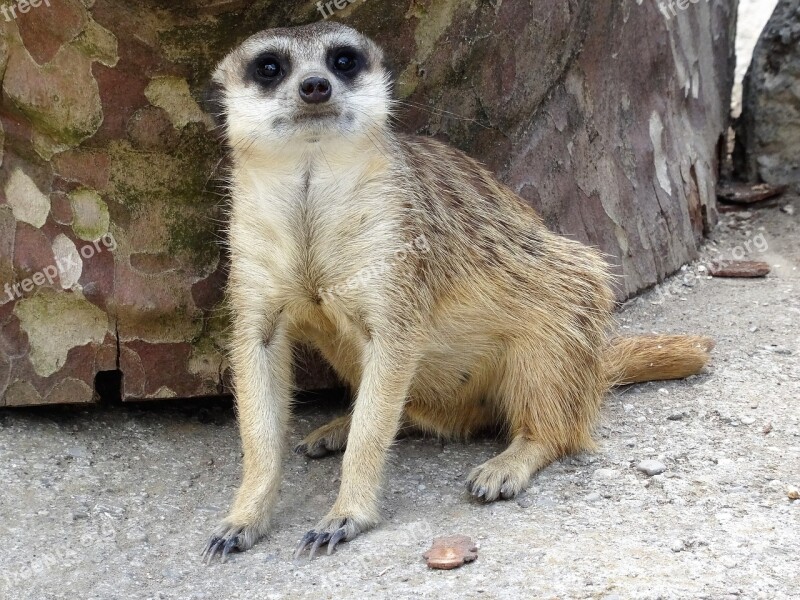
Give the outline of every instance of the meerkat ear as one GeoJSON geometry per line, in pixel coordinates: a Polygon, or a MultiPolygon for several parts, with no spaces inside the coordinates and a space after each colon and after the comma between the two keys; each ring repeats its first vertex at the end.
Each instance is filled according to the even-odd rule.
{"type": "Polygon", "coordinates": [[[227,123],[227,119],[226,108],[224,102],[224,86],[218,71],[213,74],[211,79],[206,86],[202,98],[202,107],[205,112],[210,115],[215,124],[218,135],[223,136],[227,123]]]}

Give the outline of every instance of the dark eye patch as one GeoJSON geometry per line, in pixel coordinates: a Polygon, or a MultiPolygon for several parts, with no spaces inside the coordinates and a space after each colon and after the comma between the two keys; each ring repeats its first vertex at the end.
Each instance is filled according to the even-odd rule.
{"type": "Polygon", "coordinates": [[[252,61],[248,67],[248,72],[249,78],[264,87],[268,87],[284,79],[288,73],[290,67],[288,58],[271,52],[267,52],[261,54],[252,61]]]}
{"type": "Polygon", "coordinates": [[[331,71],[339,77],[346,80],[353,79],[367,67],[367,60],[363,53],[356,49],[351,47],[340,47],[330,51],[328,55],[328,65],[331,71]]]}

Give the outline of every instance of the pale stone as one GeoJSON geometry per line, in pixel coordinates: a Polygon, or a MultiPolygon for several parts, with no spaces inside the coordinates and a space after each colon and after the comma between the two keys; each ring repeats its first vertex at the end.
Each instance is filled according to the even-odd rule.
{"type": "Polygon", "coordinates": [[[16,167],[5,185],[5,193],[8,203],[12,208],[14,217],[37,228],[41,228],[45,223],[50,210],[50,200],[39,189],[34,181],[20,169],[16,167]]]}
{"type": "Polygon", "coordinates": [[[162,386],[153,394],[149,397],[157,399],[166,399],[178,397],[177,396],[176,392],[166,386],[162,386]]]}
{"type": "Polygon", "coordinates": [[[72,227],[76,235],[81,239],[87,241],[94,241],[99,239],[109,231],[110,218],[108,208],[98,193],[93,190],[85,189],[79,189],[69,195],[74,217],[72,227]]]}
{"type": "Polygon", "coordinates": [[[89,19],[86,27],[76,39],[74,44],[83,51],[84,54],[108,67],[114,67],[119,60],[118,49],[118,42],[116,36],[110,31],[92,19],[89,19]]]}
{"type": "MultiPolygon", "coordinates": [[[[3,89],[9,99],[32,123],[35,130],[50,137],[54,144],[74,147],[97,131],[104,119],[98,85],[93,75],[91,59],[70,45],[64,45],[49,64],[39,66],[24,49],[10,55],[2,83],[3,89]]],[[[47,151],[47,145],[40,140],[37,145],[47,151]]]]}
{"type": "Polygon", "coordinates": [[[181,129],[191,122],[199,122],[208,123],[208,118],[191,95],[188,83],[185,79],[172,76],[160,76],[152,79],[145,90],[145,95],[152,105],[162,108],[168,115],[175,129],[181,129]]]}
{"type": "Polygon", "coordinates": [[[82,272],[83,264],[79,253],[73,241],[63,234],[59,234],[53,242],[52,247],[56,262],[59,269],[61,287],[66,290],[71,288],[78,283],[82,272]]]}

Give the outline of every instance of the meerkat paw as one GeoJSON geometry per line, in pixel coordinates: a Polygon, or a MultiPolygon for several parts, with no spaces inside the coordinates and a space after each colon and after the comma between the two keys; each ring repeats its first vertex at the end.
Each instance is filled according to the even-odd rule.
{"type": "Polygon", "coordinates": [[[333,516],[329,515],[317,524],[315,528],[306,533],[297,547],[294,555],[296,559],[310,547],[309,557],[313,559],[319,548],[325,544],[327,555],[331,555],[339,543],[351,541],[361,533],[374,525],[369,519],[360,519],[354,516],[333,516]]]}
{"type": "Polygon", "coordinates": [[[202,553],[202,557],[208,565],[218,555],[222,563],[226,562],[228,555],[232,552],[243,552],[249,550],[266,532],[266,527],[240,524],[229,518],[222,521],[208,541],[202,553]]]}
{"type": "Polygon", "coordinates": [[[469,493],[477,499],[486,502],[491,502],[500,498],[507,499],[513,498],[526,488],[531,475],[530,470],[526,464],[511,457],[500,455],[489,460],[472,470],[467,480],[466,486],[469,493]]]}
{"type": "Polygon", "coordinates": [[[312,432],[299,444],[294,448],[294,452],[298,454],[303,454],[310,458],[320,458],[330,454],[344,450],[349,432],[350,424],[350,416],[345,416],[336,419],[312,432]]]}

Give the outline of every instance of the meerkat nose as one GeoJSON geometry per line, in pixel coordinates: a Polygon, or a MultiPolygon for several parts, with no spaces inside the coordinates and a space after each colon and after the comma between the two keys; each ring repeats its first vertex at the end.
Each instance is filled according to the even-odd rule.
{"type": "Polygon", "coordinates": [[[327,102],[331,97],[332,91],[330,82],[325,78],[314,76],[306,79],[301,83],[299,93],[303,101],[310,104],[319,104],[327,102]]]}

